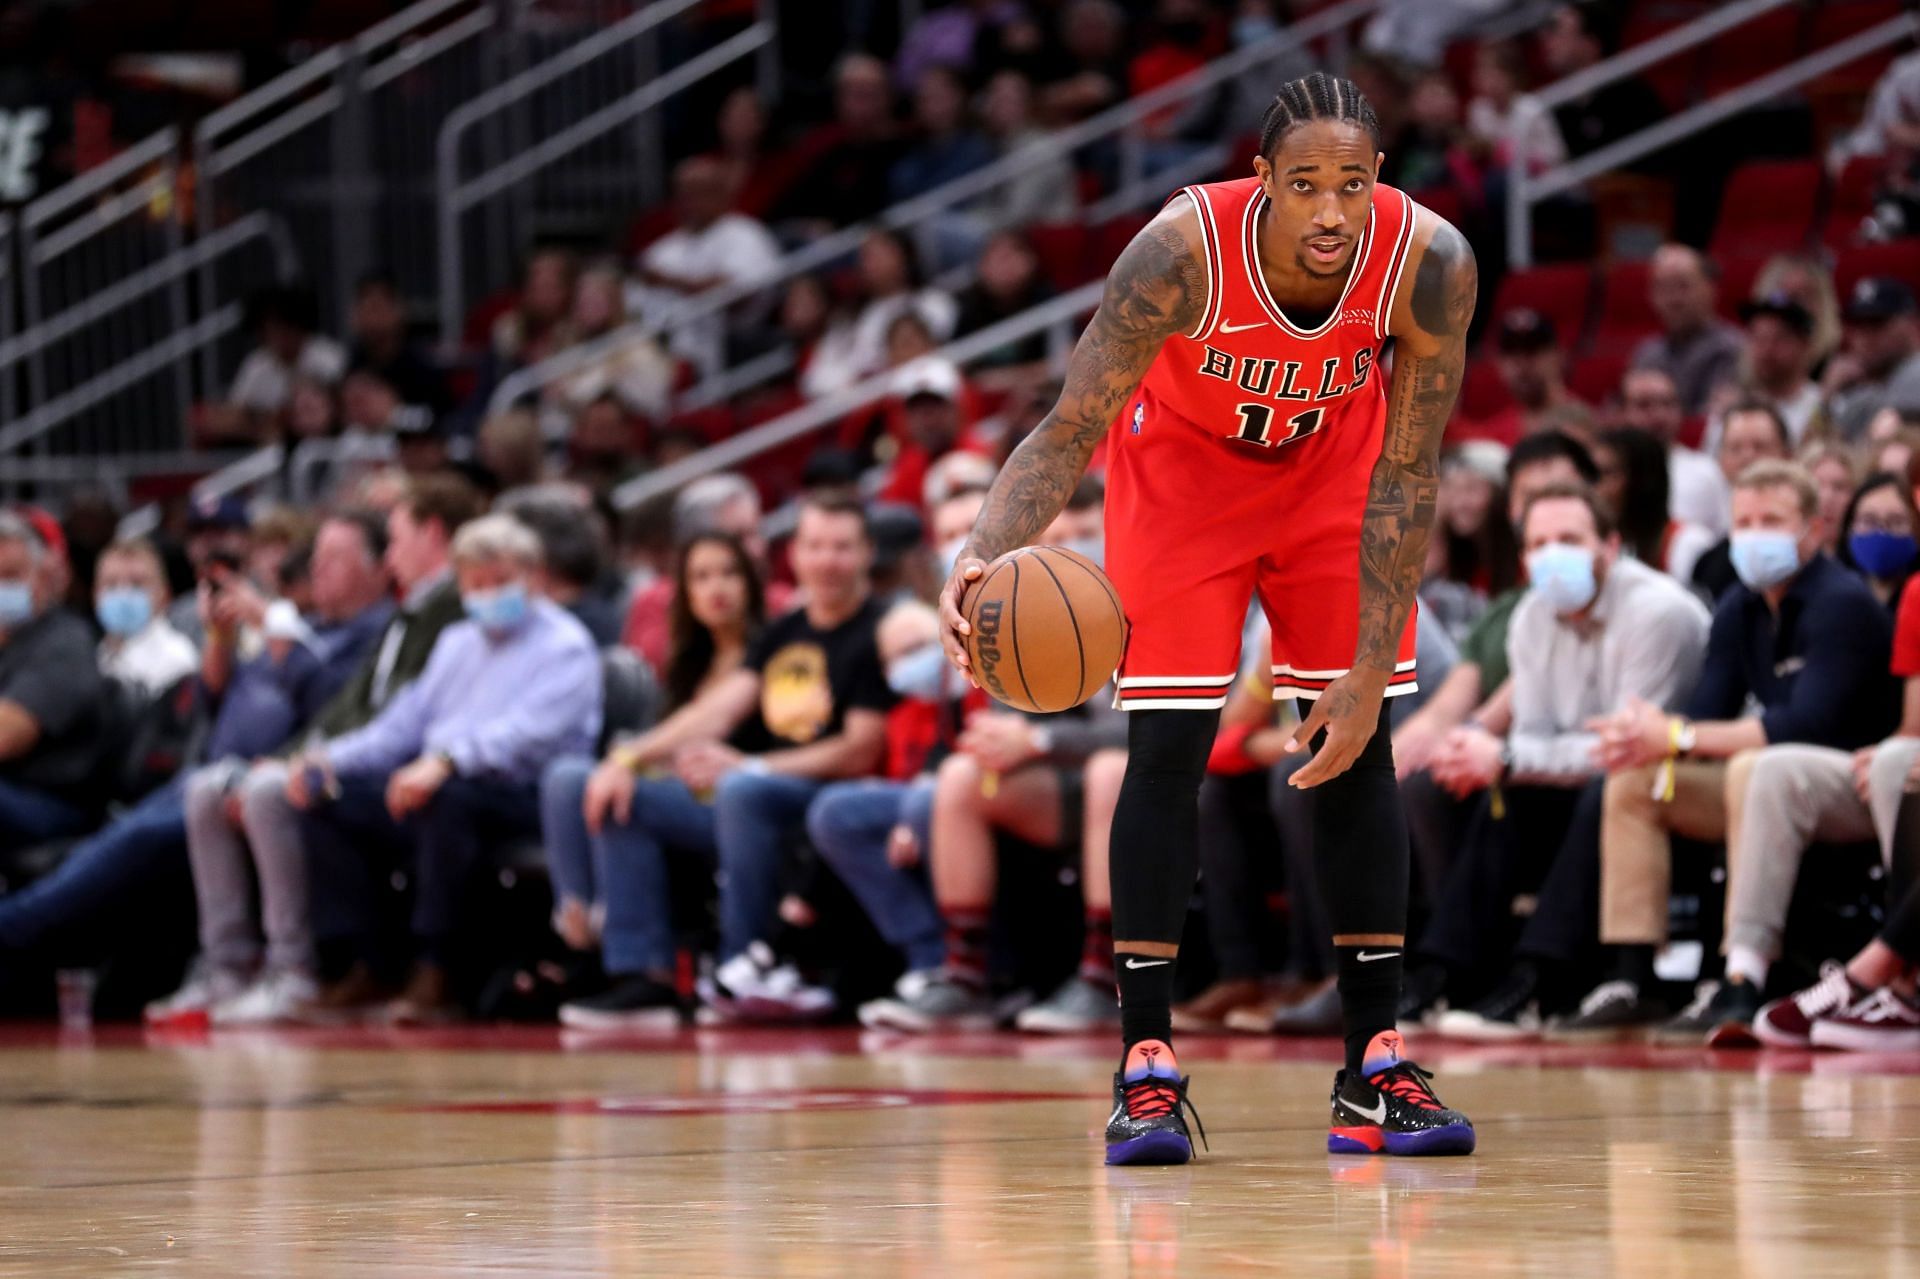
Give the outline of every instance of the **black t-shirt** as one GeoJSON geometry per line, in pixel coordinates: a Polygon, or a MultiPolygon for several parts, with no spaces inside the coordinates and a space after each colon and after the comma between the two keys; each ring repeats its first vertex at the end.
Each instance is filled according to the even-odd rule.
{"type": "Polygon", "coordinates": [[[822,631],[813,625],[802,607],[770,623],[749,648],[744,665],[761,676],[761,698],[757,709],[732,735],[731,744],[750,754],[812,743],[840,732],[848,709],[866,709],[884,713],[895,702],[877,650],[876,631],[885,607],[870,597],[854,615],[834,628],[822,631]]]}
{"type": "Polygon", "coordinates": [[[80,619],[65,609],[54,607],[0,644],[0,700],[15,702],[30,714],[39,726],[39,739],[25,755],[0,764],[0,779],[60,794],[73,794],[84,787],[92,775],[103,745],[100,739],[105,707],[105,686],[97,665],[94,635],[80,619]]]}

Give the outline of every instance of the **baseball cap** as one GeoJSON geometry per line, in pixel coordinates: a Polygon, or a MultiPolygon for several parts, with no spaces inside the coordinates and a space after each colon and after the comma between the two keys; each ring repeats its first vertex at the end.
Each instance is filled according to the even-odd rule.
{"type": "Polygon", "coordinates": [[[247,530],[250,526],[250,519],[245,502],[238,497],[229,495],[220,497],[207,496],[194,499],[188,512],[187,525],[189,531],[222,530],[247,530]]]}
{"type": "Polygon", "coordinates": [[[1739,312],[1741,319],[1748,322],[1761,315],[1774,316],[1802,338],[1811,336],[1814,324],[1811,312],[1785,292],[1775,291],[1762,296],[1750,299],[1741,304],[1739,312]]]}
{"type": "Polygon", "coordinates": [[[1865,277],[1856,282],[1848,297],[1843,314],[1845,321],[1873,323],[1915,313],[1919,308],[1911,288],[1892,277],[1865,277]]]}
{"type": "Polygon", "coordinates": [[[963,383],[959,369],[950,361],[932,356],[914,361],[899,371],[895,385],[896,395],[903,401],[910,402],[916,398],[929,397],[951,402],[959,398],[963,383]]]}
{"type": "Polygon", "coordinates": [[[1500,319],[1497,344],[1499,352],[1514,354],[1536,353],[1557,345],[1557,334],[1551,319],[1529,307],[1517,307],[1504,312],[1500,319]]]}

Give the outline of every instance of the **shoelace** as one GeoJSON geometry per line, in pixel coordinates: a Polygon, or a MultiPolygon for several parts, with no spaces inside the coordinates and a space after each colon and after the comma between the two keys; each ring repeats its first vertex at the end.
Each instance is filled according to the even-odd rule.
{"type": "Polygon", "coordinates": [[[1431,1074],[1412,1062],[1403,1060],[1371,1077],[1368,1082],[1380,1091],[1424,1109],[1436,1111],[1445,1109],[1428,1086],[1431,1074]]]}
{"type": "Polygon", "coordinates": [[[1845,1007],[1853,1001],[1853,990],[1843,965],[1831,961],[1822,967],[1821,981],[1793,996],[1795,1005],[1803,1016],[1811,1020],[1845,1007]]]}
{"type": "Polygon", "coordinates": [[[1127,1115],[1135,1119],[1148,1119],[1164,1117],[1170,1113],[1177,1114],[1182,1106],[1191,1115],[1205,1149],[1210,1150],[1201,1118],[1187,1094],[1189,1078],[1183,1077],[1176,1082],[1159,1076],[1150,1075],[1138,1081],[1123,1084],[1122,1095],[1127,1115]]]}
{"type": "Polygon", "coordinates": [[[1693,998],[1680,1015],[1682,1019],[1693,1019],[1704,1014],[1720,991],[1722,985],[1718,982],[1709,981],[1701,983],[1697,987],[1693,998]]]}

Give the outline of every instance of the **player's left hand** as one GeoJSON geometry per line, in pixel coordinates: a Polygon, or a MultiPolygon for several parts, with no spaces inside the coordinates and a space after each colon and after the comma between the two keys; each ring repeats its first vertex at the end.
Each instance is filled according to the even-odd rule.
{"type": "Polygon", "coordinates": [[[1389,676],[1384,672],[1355,670],[1332,681],[1314,704],[1306,720],[1296,727],[1285,748],[1289,754],[1308,748],[1316,734],[1325,729],[1326,739],[1313,759],[1290,776],[1289,785],[1305,790],[1343,774],[1364,750],[1378,727],[1380,707],[1389,676]]]}

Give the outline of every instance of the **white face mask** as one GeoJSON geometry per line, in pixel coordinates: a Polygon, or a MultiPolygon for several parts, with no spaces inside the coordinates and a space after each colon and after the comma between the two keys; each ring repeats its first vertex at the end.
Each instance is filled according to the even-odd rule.
{"type": "Polygon", "coordinates": [[[962,536],[941,544],[935,549],[942,579],[950,577],[966,544],[967,538],[962,536]]]}

